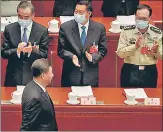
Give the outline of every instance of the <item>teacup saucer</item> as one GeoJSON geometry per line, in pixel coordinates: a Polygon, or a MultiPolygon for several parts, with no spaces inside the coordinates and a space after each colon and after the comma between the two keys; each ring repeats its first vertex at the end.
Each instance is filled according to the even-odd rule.
{"type": "Polygon", "coordinates": [[[10,102],[14,104],[21,104],[21,100],[17,100],[11,99],[10,102]]]}
{"type": "Polygon", "coordinates": [[[138,104],[138,101],[134,100],[136,101],[131,102],[127,100],[125,100],[124,103],[128,105],[134,105],[138,104]]]}
{"type": "Polygon", "coordinates": [[[109,31],[113,33],[120,33],[121,31],[121,29],[117,30],[115,30],[112,28],[110,28],[109,31]]]}
{"type": "Polygon", "coordinates": [[[73,101],[67,100],[66,102],[69,104],[75,105],[80,103],[80,101],[78,100],[73,101]]]}
{"type": "Polygon", "coordinates": [[[48,31],[52,33],[58,33],[59,32],[59,28],[54,30],[55,29],[48,28],[48,31]]]}

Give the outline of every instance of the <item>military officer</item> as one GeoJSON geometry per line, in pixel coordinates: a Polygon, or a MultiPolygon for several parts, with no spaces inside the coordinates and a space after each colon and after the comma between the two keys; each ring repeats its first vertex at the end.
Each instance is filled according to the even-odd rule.
{"type": "Polygon", "coordinates": [[[147,5],[140,5],[137,7],[136,16],[136,24],[131,26],[125,26],[120,35],[118,46],[116,53],[120,58],[124,58],[124,65],[122,66],[120,79],[121,87],[127,87],[156,88],[157,84],[157,80],[158,76],[156,64],[158,59],[162,59],[162,31],[156,27],[148,23],[151,21],[152,9],[147,5]]]}

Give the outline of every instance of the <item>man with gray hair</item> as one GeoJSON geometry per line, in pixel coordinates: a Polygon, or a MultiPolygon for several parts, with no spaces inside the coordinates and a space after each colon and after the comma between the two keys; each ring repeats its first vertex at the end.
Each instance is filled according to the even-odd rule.
{"type": "Polygon", "coordinates": [[[53,103],[51,99],[46,90],[46,86],[51,83],[52,77],[54,76],[52,70],[52,68],[49,61],[46,59],[42,58],[34,61],[31,68],[33,77],[33,80],[27,84],[23,92],[22,99],[22,122],[20,130],[23,131],[58,131],[58,128],[57,123],[55,117],[55,113],[53,103]]]}
{"type": "Polygon", "coordinates": [[[4,41],[1,48],[1,54],[2,58],[7,59],[8,59],[8,63],[6,71],[5,84],[5,86],[25,85],[30,81],[32,80],[32,76],[31,67],[32,63],[37,59],[42,58],[47,58],[48,50],[48,32],[47,28],[46,28],[32,20],[35,17],[34,8],[31,2],[25,1],[21,1],[18,6],[17,8],[18,22],[13,23],[5,27],[4,36],[4,41]]]}

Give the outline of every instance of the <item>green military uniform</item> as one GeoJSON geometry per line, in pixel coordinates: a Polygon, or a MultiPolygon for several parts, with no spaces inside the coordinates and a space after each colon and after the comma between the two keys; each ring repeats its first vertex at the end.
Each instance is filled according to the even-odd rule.
{"type": "Polygon", "coordinates": [[[137,27],[135,25],[129,26],[124,27],[120,35],[117,51],[116,52],[119,57],[124,58],[124,64],[121,70],[121,87],[156,87],[157,85],[157,71],[156,64],[158,59],[162,59],[162,32],[160,29],[149,24],[149,26],[146,32],[142,34],[142,40],[139,48],[137,50],[136,46],[136,42],[139,37],[141,33],[137,27]],[[156,53],[150,51],[150,49],[154,44],[156,40],[158,46],[159,44],[158,49],[156,53]],[[145,48],[143,47],[149,47],[146,50],[151,52],[145,52],[145,48]]]}

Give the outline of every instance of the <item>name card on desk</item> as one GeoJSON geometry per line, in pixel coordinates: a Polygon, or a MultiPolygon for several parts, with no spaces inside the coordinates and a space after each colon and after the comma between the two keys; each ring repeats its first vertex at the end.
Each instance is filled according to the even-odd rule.
{"type": "Polygon", "coordinates": [[[144,104],[147,105],[160,105],[160,98],[145,98],[144,100],[144,104]]]}
{"type": "Polygon", "coordinates": [[[96,105],[96,97],[87,97],[89,98],[84,97],[82,98],[81,99],[81,105],[96,105]]]}

